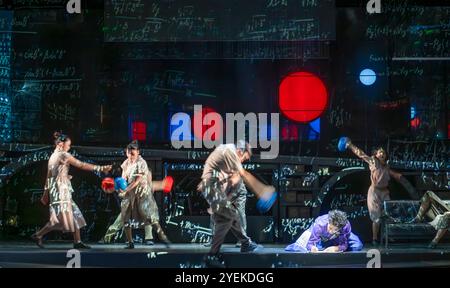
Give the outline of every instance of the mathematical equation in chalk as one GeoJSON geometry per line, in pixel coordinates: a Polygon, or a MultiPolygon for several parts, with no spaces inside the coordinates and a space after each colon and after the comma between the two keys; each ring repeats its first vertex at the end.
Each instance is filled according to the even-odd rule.
{"type": "Polygon", "coordinates": [[[136,42],[169,41],[192,41],[200,40],[204,41],[243,40],[330,40],[335,38],[334,21],[334,1],[308,1],[302,0],[280,1],[259,1],[249,2],[244,6],[237,0],[221,2],[220,5],[202,0],[193,1],[187,5],[185,1],[175,0],[168,2],[150,3],[140,0],[129,1],[117,0],[107,0],[105,4],[105,41],[136,42]]]}
{"type": "Polygon", "coordinates": [[[266,59],[270,60],[283,59],[328,59],[330,56],[330,48],[328,43],[321,41],[309,41],[305,42],[287,41],[227,41],[225,42],[190,42],[188,46],[181,43],[162,43],[158,42],[149,44],[151,46],[145,47],[138,47],[134,46],[126,47],[118,51],[121,61],[159,59],[182,59],[186,60],[193,59],[249,59],[253,60],[266,59]]]}

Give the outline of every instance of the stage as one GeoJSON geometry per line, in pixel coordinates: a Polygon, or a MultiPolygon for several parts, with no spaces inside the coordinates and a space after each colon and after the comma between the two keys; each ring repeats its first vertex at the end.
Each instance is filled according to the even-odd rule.
{"type": "MultiPolygon", "coordinates": [[[[125,250],[121,244],[92,244],[92,250],[81,250],[80,259],[82,268],[110,268],[114,267],[135,268],[202,268],[202,259],[209,249],[201,244],[174,244],[168,249],[159,243],[153,246],[136,245],[135,250],[125,250]]],[[[222,251],[227,268],[365,268],[373,256],[369,257],[367,252],[374,247],[367,246],[361,252],[350,252],[334,254],[316,254],[294,253],[283,251],[285,245],[274,245],[266,244],[262,250],[254,253],[240,253],[238,248],[231,244],[227,244],[222,247],[222,251]]],[[[60,243],[47,242],[45,249],[40,249],[29,242],[2,242],[0,246],[0,267],[5,268],[64,268],[73,257],[67,257],[68,251],[73,248],[69,242],[60,243]]],[[[379,248],[382,268],[440,267],[450,267],[450,244],[442,244],[435,250],[427,249],[425,243],[419,244],[392,244],[389,249],[379,248]]]]}

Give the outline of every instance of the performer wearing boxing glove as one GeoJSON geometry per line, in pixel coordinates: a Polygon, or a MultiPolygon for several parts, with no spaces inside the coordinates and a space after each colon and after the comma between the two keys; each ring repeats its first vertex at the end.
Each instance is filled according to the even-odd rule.
{"type": "MultiPolygon", "coordinates": [[[[106,244],[113,242],[114,238],[117,238],[118,232],[122,231],[123,227],[122,220],[122,215],[120,212],[114,223],[109,226],[101,242],[106,244]]],[[[144,244],[149,245],[154,245],[152,229],[152,224],[146,223],[144,227],[145,234],[144,235],[144,244]]],[[[121,177],[123,169],[120,166],[115,173],[116,173],[115,177],[121,177]]],[[[149,168],[148,178],[149,182],[152,183],[152,174],[149,168]]],[[[130,157],[130,153],[128,149],[124,149],[128,160],[130,157]]],[[[114,196],[119,198],[116,194],[114,196]]],[[[120,200],[118,203],[120,204],[120,200]]]]}
{"type": "MultiPolygon", "coordinates": [[[[247,230],[246,207],[247,196],[248,192],[244,183],[243,179],[236,174],[233,187],[233,191],[231,191],[231,201],[236,208],[239,215],[242,228],[245,234],[247,230]]],[[[239,140],[236,145],[238,150],[245,151],[245,148],[248,143],[242,140],[239,140]]],[[[213,232],[214,230],[214,221],[211,212],[210,221],[210,227],[213,232]]],[[[212,239],[209,243],[205,244],[206,247],[211,247],[212,239]]],[[[237,247],[241,247],[241,242],[238,241],[235,246],[237,247]]]]}
{"type": "Polygon", "coordinates": [[[232,201],[237,186],[242,180],[240,176],[244,171],[241,163],[251,158],[251,150],[250,143],[245,143],[238,148],[235,144],[224,144],[220,145],[210,154],[205,163],[202,177],[202,181],[199,185],[198,189],[209,204],[212,211],[212,216],[214,224],[213,236],[210,250],[205,260],[208,266],[221,266],[219,256],[220,248],[229,230],[234,234],[241,243],[241,252],[251,252],[262,247],[251,241],[246,234],[242,227],[240,216],[236,206],[232,201]]]}
{"type": "Polygon", "coordinates": [[[122,177],[126,179],[128,183],[128,187],[124,190],[119,190],[119,196],[123,198],[121,204],[121,209],[122,223],[125,228],[126,235],[128,242],[125,248],[129,249],[133,249],[134,245],[132,237],[132,228],[139,228],[151,225],[157,234],[159,239],[168,247],[170,243],[159,222],[159,212],[153,195],[151,178],[149,178],[149,170],[146,161],[140,155],[140,150],[137,141],[132,141],[127,148],[130,154],[128,159],[123,162],[122,167],[123,172],[122,177]]]}
{"type": "Polygon", "coordinates": [[[350,139],[346,138],[345,144],[345,148],[350,150],[358,157],[365,161],[369,165],[370,173],[371,185],[368,190],[367,202],[369,213],[372,223],[372,244],[375,246],[379,244],[378,237],[380,226],[380,219],[383,214],[383,202],[390,199],[390,193],[388,189],[388,184],[391,177],[400,182],[407,182],[400,173],[392,171],[387,163],[388,156],[385,150],[381,147],[374,150],[371,157],[369,156],[353,144],[350,139]]]}
{"type": "Polygon", "coordinates": [[[71,140],[68,136],[58,132],[54,132],[54,138],[55,150],[49,159],[46,182],[43,195],[41,202],[49,205],[50,218],[47,224],[40,230],[36,233],[32,235],[32,238],[40,248],[44,248],[42,241],[43,236],[54,230],[59,230],[73,233],[74,249],[89,249],[89,246],[81,242],[80,229],[86,225],[85,220],[77,205],[72,198],[73,189],[71,182],[71,177],[68,173],[70,166],[84,170],[93,172],[97,174],[111,170],[111,166],[102,166],[94,165],[80,161],[74,157],[68,152],[71,148],[71,140]]]}

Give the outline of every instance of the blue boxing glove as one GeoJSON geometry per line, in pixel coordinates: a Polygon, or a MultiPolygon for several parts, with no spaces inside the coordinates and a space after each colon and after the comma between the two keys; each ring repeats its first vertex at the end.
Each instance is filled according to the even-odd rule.
{"type": "Polygon", "coordinates": [[[277,192],[273,192],[268,199],[259,198],[256,204],[256,206],[259,212],[261,213],[265,213],[270,210],[274,203],[275,203],[277,196],[277,192]]]}
{"type": "Polygon", "coordinates": [[[115,186],[115,190],[118,191],[119,189],[123,191],[125,191],[128,185],[127,181],[124,178],[120,177],[116,177],[114,181],[115,186]]]}
{"type": "Polygon", "coordinates": [[[351,143],[351,142],[350,138],[346,137],[342,137],[339,139],[338,146],[338,150],[341,152],[345,151],[347,149],[348,145],[352,144],[351,143]]]}

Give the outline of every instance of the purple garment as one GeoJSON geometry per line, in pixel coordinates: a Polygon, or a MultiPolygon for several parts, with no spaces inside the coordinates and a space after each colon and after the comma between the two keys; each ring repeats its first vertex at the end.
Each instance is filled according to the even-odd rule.
{"type": "Polygon", "coordinates": [[[339,231],[339,235],[333,235],[328,233],[327,226],[329,222],[328,214],[318,217],[309,229],[311,233],[307,246],[307,250],[310,251],[312,246],[316,246],[320,250],[333,246],[339,246],[339,251],[346,251],[348,247],[348,243],[351,232],[351,226],[349,222],[342,228],[339,231]]]}

